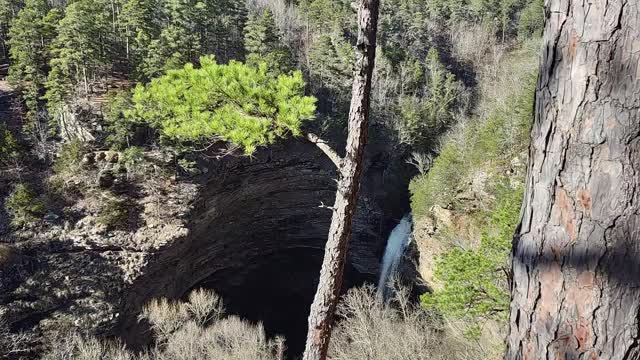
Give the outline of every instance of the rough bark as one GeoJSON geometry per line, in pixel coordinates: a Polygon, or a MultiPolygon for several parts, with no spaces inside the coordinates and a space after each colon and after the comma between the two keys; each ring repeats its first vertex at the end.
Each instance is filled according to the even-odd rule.
{"type": "Polygon", "coordinates": [[[640,2],[636,0],[589,1],[547,0],[543,57],[537,90],[527,186],[521,217],[521,224],[514,239],[512,298],[506,359],[640,359],[640,80],[640,2]]]}
{"type": "Polygon", "coordinates": [[[320,276],[318,288],[311,307],[306,346],[304,360],[315,360],[326,359],[331,333],[331,328],[341,289],[348,242],[351,235],[352,220],[356,207],[361,174],[363,169],[363,157],[367,136],[372,74],[374,66],[379,0],[361,0],[358,9],[358,21],[359,29],[356,47],[356,57],[350,109],[346,153],[339,168],[340,176],[338,184],[330,229],[320,276]]]}

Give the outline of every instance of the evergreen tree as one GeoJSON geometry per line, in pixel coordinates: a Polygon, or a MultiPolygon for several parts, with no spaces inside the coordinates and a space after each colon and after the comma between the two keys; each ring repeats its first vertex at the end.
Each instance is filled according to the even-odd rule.
{"type": "Polygon", "coordinates": [[[453,74],[448,71],[440,61],[436,48],[430,48],[425,64],[414,63],[413,76],[408,77],[408,84],[402,89],[406,92],[400,93],[399,106],[400,122],[396,125],[400,140],[415,146],[429,146],[435,138],[452,124],[456,110],[463,102],[459,99],[461,92],[461,86],[456,80],[453,74]]]}
{"type": "Polygon", "coordinates": [[[89,81],[95,78],[100,70],[105,70],[110,64],[111,48],[109,42],[111,30],[111,25],[106,0],[78,0],[67,6],[65,16],[59,23],[57,36],[53,43],[52,49],[51,72],[47,86],[49,91],[46,96],[49,100],[56,99],[63,99],[62,94],[52,94],[61,88],[57,85],[71,86],[63,92],[68,95],[72,93],[88,96],[91,91],[89,81]],[[63,84],[55,84],[56,81],[63,81],[63,84]]]}
{"type": "Polygon", "coordinates": [[[65,10],[65,16],[59,23],[57,29],[58,33],[52,44],[52,57],[50,64],[51,69],[47,77],[45,98],[48,102],[49,117],[53,121],[64,120],[62,111],[65,104],[80,96],[88,97],[92,90],[89,82],[104,76],[114,60],[114,52],[112,47],[113,35],[112,22],[109,0],[78,0],[68,5],[65,10]]]}
{"type": "Polygon", "coordinates": [[[312,77],[322,86],[340,90],[348,88],[349,80],[351,76],[351,60],[353,57],[353,48],[340,36],[336,34],[333,36],[325,34],[320,36],[317,40],[313,42],[309,55],[310,69],[312,77]]]}
{"type": "Polygon", "coordinates": [[[45,69],[49,54],[47,46],[55,35],[55,24],[59,18],[59,11],[55,9],[51,10],[46,0],[27,0],[25,6],[13,21],[9,34],[10,55],[12,62],[9,75],[9,79],[22,93],[27,110],[26,116],[27,126],[32,131],[37,124],[39,109],[39,100],[40,92],[44,85],[46,74],[45,69]]]}
{"type": "Polygon", "coordinates": [[[156,39],[160,31],[156,19],[157,14],[154,10],[155,0],[126,0],[123,6],[118,19],[118,25],[125,38],[125,54],[130,68],[130,72],[136,78],[141,79],[143,74],[142,63],[147,54],[152,39],[156,39]]]}
{"type": "Polygon", "coordinates": [[[210,54],[215,54],[218,61],[227,62],[232,59],[240,60],[244,58],[244,32],[247,21],[247,11],[245,2],[241,0],[207,0],[207,7],[211,16],[207,16],[206,29],[202,41],[205,53],[210,54]]]}
{"type": "Polygon", "coordinates": [[[294,68],[291,52],[286,47],[282,45],[278,31],[276,27],[272,12],[268,9],[264,9],[261,16],[250,16],[245,29],[245,49],[247,53],[246,60],[247,64],[255,65],[260,63],[265,62],[270,70],[275,74],[286,73],[294,68]]]}
{"type": "Polygon", "coordinates": [[[190,142],[210,142],[216,140],[224,140],[243,149],[245,153],[250,154],[259,146],[273,143],[277,139],[290,134],[299,136],[302,122],[313,118],[315,110],[315,98],[304,96],[304,83],[301,72],[295,72],[291,75],[281,75],[276,78],[268,74],[266,66],[252,67],[233,61],[226,65],[217,64],[212,57],[201,57],[199,69],[189,64],[178,70],[171,70],[165,75],[152,81],[146,86],[138,85],[133,95],[134,109],[126,113],[128,119],[141,120],[162,131],[163,135],[174,140],[190,142]]]}
{"type": "Polygon", "coordinates": [[[8,45],[9,31],[11,24],[13,20],[17,15],[19,11],[23,5],[24,0],[0,0],[0,61],[8,59],[9,55],[8,45]]]}
{"type": "Polygon", "coordinates": [[[189,0],[166,0],[162,9],[162,14],[166,24],[161,30],[158,38],[154,39],[149,43],[147,56],[144,60],[143,71],[147,78],[157,77],[168,70],[179,68],[188,62],[195,62],[201,54],[201,37],[202,29],[208,14],[206,3],[189,0]]]}

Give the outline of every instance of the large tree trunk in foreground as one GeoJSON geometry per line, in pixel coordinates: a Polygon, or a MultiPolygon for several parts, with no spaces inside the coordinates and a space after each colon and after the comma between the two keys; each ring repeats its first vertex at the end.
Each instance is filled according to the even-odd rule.
{"type": "Polygon", "coordinates": [[[341,161],[339,168],[340,178],[338,184],[332,219],[317,291],[311,308],[306,346],[304,360],[318,360],[326,358],[331,334],[331,328],[342,285],[344,265],[346,257],[348,241],[351,235],[352,218],[356,209],[360,179],[363,167],[363,157],[367,136],[371,83],[375,54],[379,0],[361,0],[358,11],[358,21],[359,29],[356,47],[356,59],[349,117],[348,134],[345,157],[341,161]]]}
{"type": "Polygon", "coordinates": [[[640,359],[640,42],[640,2],[636,0],[583,1],[547,0],[546,8],[547,20],[544,39],[545,45],[537,90],[527,189],[522,212],[521,224],[514,240],[512,297],[507,359],[640,359]]]}

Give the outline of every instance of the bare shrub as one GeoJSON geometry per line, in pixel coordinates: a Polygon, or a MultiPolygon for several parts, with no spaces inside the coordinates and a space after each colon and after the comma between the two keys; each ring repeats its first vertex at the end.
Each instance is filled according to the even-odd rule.
{"type": "Polygon", "coordinates": [[[460,22],[452,25],[450,36],[450,40],[453,46],[453,54],[455,58],[467,63],[473,64],[478,68],[495,63],[502,53],[502,47],[496,45],[496,28],[494,24],[488,23],[475,24],[475,23],[460,22]]]}
{"type": "Polygon", "coordinates": [[[420,174],[425,175],[428,171],[433,161],[433,155],[419,152],[412,152],[411,158],[406,161],[407,163],[416,167],[420,174]]]}
{"type": "Polygon", "coordinates": [[[203,289],[199,289],[190,293],[189,297],[189,301],[186,306],[191,315],[199,325],[203,326],[214,320],[219,320],[224,313],[224,306],[222,300],[218,295],[211,291],[203,289]]]}
{"type": "Polygon", "coordinates": [[[84,337],[77,335],[63,337],[43,359],[48,360],[166,360],[207,360],[214,359],[237,360],[274,360],[283,347],[281,339],[272,341],[267,338],[261,324],[253,325],[234,316],[224,318],[222,300],[214,292],[200,289],[190,293],[188,302],[177,302],[164,299],[154,299],[146,305],[140,318],[149,321],[156,338],[156,346],[145,353],[135,354],[127,351],[121,344],[111,341],[102,341],[92,337],[84,337]]]}
{"type": "Polygon", "coordinates": [[[95,338],[89,337],[84,337],[78,334],[72,333],[59,336],[50,352],[46,353],[42,358],[44,360],[95,360],[99,359],[110,360],[131,360],[135,357],[125,349],[123,345],[115,342],[102,342],[95,338]]]}
{"type": "Polygon", "coordinates": [[[406,289],[399,289],[390,304],[384,304],[376,298],[376,292],[372,286],[351,290],[345,297],[339,308],[339,315],[344,318],[337,326],[331,343],[330,358],[336,360],[368,359],[373,360],[449,360],[481,359],[486,358],[481,350],[475,345],[458,336],[454,336],[438,318],[411,303],[406,289]]]}
{"type": "Polygon", "coordinates": [[[156,336],[158,342],[162,343],[168,340],[174,332],[181,328],[189,319],[189,314],[185,305],[176,302],[172,302],[165,298],[154,299],[145,306],[141,315],[140,314],[140,319],[148,320],[154,333],[156,336]]]}
{"type": "Polygon", "coordinates": [[[5,310],[0,307],[0,359],[9,359],[18,358],[22,355],[30,353],[29,342],[29,337],[23,333],[12,333],[5,319],[5,310]]]}

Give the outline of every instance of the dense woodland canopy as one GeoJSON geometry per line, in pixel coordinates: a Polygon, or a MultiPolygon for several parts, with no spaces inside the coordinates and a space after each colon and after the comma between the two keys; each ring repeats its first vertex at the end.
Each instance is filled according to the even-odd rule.
{"type": "MultiPolygon", "coordinates": [[[[301,70],[307,83],[306,92],[318,96],[318,117],[325,122],[339,123],[345,119],[353,57],[355,26],[353,12],[349,1],[307,0],[291,3],[284,0],[243,2],[232,0],[185,1],[181,0],[101,0],[93,1],[3,0],[0,15],[1,57],[11,63],[9,80],[21,91],[25,110],[25,125],[32,128],[32,135],[42,137],[56,132],[56,122],[84,99],[102,99],[106,93],[146,83],[170,70],[182,68],[186,63],[198,64],[202,55],[213,55],[217,63],[225,64],[232,60],[241,61],[253,66],[265,62],[270,75],[285,74],[295,69],[301,70]]],[[[375,91],[375,117],[395,130],[402,142],[422,147],[449,126],[456,114],[465,111],[465,88],[473,81],[469,67],[452,57],[447,42],[447,27],[462,24],[486,24],[502,42],[528,37],[541,31],[541,2],[507,0],[485,1],[394,0],[383,3],[380,32],[380,48],[375,91]]]]}
{"type": "MultiPolygon", "coordinates": [[[[138,164],[143,149],[170,148],[181,154],[208,149],[213,144],[224,143],[228,152],[247,155],[284,137],[301,135],[308,130],[331,137],[344,132],[348,115],[357,28],[352,2],[343,0],[115,0],[0,0],[0,63],[10,64],[7,79],[18,94],[19,124],[0,123],[0,167],[16,167],[28,152],[60,176],[79,172],[82,152],[88,148],[121,150],[127,164],[138,164]],[[95,128],[89,141],[76,128],[77,118],[95,128]],[[55,145],[64,140],[62,150],[55,145]]],[[[399,152],[411,153],[418,174],[411,183],[412,210],[417,221],[429,217],[433,206],[468,215],[479,236],[469,246],[455,230],[442,228],[439,241],[452,245],[437,259],[435,278],[444,285],[421,298],[422,307],[445,318],[462,319],[464,336],[477,341],[484,323],[505,327],[508,309],[508,260],[524,185],[512,175],[513,161],[526,152],[531,124],[539,42],[544,20],[543,0],[387,0],[381,2],[376,63],[371,105],[371,135],[394,143],[399,152]],[[474,171],[486,171],[491,194],[471,210],[461,195],[474,171]]],[[[16,184],[9,201],[5,203],[17,227],[44,214],[47,200],[39,196],[30,184],[16,184]]],[[[110,225],[121,220],[122,205],[115,201],[104,204],[104,221],[110,225]]],[[[179,165],[188,170],[187,161],[179,165]]]]}

